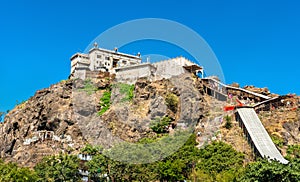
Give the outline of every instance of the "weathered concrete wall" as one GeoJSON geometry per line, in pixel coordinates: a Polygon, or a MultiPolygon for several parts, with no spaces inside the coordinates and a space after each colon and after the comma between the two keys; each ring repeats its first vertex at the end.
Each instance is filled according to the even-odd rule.
{"type": "Polygon", "coordinates": [[[193,63],[186,59],[182,57],[178,57],[173,59],[172,59],[155,63],[153,65],[156,69],[155,75],[157,80],[158,79],[167,78],[167,79],[173,77],[171,76],[176,76],[185,73],[189,72],[182,67],[185,66],[192,65],[193,63]]]}
{"type": "Polygon", "coordinates": [[[138,78],[147,77],[151,77],[151,73],[154,71],[154,67],[149,63],[145,63],[143,64],[142,64],[126,67],[116,69],[116,80],[119,82],[124,82],[130,84],[134,83],[136,82],[138,78]]]}
{"type": "Polygon", "coordinates": [[[116,69],[116,77],[117,81],[122,82],[130,83],[131,84],[136,82],[138,78],[147,77],[148,79],[155,80],[159,80],[165,78],[167,79],[184,73],[188,73],[188,71],[182,66],[188,66],[194,64],[188,60],[182,57],[179,57],[172,59],[155,63],[153,64],[147,63],[131,66],[116,69]]]}
{"type": "Polygon", "coordinates": [[[86,77],[86,70],[84,69],[76,69],[74,73],[74,78],[78,78],[84,80],[86,77]]]}

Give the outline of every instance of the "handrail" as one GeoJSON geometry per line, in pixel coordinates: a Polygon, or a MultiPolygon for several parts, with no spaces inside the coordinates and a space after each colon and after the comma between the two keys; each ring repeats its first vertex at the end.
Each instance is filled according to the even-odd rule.
{"type": "Polygon", "coordinates": [[[212,78],[205,78],[203,79],[211,80],[216,83],[228,89],[228,88],[242,91],[256,96],[267,100],[270,99],[271,99],[271,97],[261,94],[251,91],[241,88],[239,88],[227,85],[216,80],[212,78]]]}

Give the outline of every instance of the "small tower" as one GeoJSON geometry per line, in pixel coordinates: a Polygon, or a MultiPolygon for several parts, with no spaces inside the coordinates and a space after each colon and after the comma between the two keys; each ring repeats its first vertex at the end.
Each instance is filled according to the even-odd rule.
{"type": "Polygon", "coordinates": [[[98,43],[96,41],[94,44],[94,48],[98,48],[98,43]]]}
{"type": "Polygon", "coordinates": [[[114,49],[115,53],[117,53],[118,52],[118,48],[116,46],[114,49]]]}

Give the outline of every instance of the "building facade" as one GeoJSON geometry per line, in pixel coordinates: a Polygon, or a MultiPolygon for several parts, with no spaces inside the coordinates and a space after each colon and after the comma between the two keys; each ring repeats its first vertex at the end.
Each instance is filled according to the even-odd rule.
{"type": "Polygon", "coordinates": [[[140,54],[136,55],[132,55],[118,52],[116,47],[114,51],[100,48],[97,47],[99,46],[95,43],[94,47],[90,50],[88,54],[76,53],[71,58],[71,78],[77,78],[84,79],[88,78],[91,72],[108,72],[116,75],[116,81],[121,82],[129,83],[131,84],[136,82],[140,78],[145,78],[153,80],[159,80],[165,78],[167,79],[181,74],[190,72],[203,75],[203,68],[187,59],[183,57],[179,57],[175,58],[154,63],[142,63],[140,54]]]}
{"type": "Polygon", "coordinates": [[[71,58],[71,74],[70,72],[71,77],[85,79],[85,75],[86,71],[99,71],[106,72],[115,73],[115,69],[117,68],[129,66],[136,65],[141,63],[141,58],[139,54],[135,56],[136,55],[132,55],[118,52],[117,48],[114,49],[116,50],[109,50],[97,47],[99,46],[95,43],[93,48],[90,50],[88,54],[78,53],[74,54],[71,58]]]}

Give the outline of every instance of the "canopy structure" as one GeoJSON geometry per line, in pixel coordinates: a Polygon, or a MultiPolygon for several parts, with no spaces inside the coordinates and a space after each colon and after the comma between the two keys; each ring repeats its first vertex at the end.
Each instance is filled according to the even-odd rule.
{"type": "Polygon", "coordinates": [[[200,71],[204,70],[202,69],[204,68],[196,64],[191,64],[193,65],[183,66],[186,70],[187,70],[191,72],[200,71]]]}

